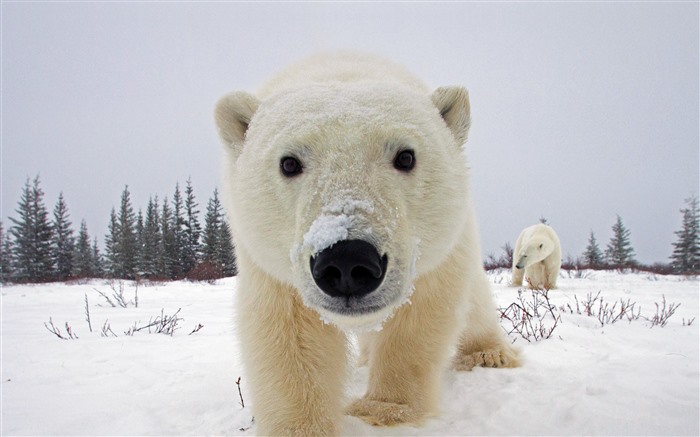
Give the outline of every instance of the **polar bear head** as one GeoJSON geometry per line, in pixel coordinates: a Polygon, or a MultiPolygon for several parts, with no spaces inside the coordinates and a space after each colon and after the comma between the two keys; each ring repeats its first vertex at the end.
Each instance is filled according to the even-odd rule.
{"type": "Polygon", "coordinates": [[[437,267],[448,256],[466,221],[467,168],[462,148],[470,122],[468,94],[462,87],[445,87],[428,94],[405,85],[386,82],[320,83],[291,87],[261,99],[244,92],[231,93],[219,100],[215,115],[221,139],[225,145],[224,197],[238,252],[264,272],[296,289],[305,305],[319,312],[322,318],[346,329],[375,327],[411,296],[414,278],[437,267]]]}
{"type": "Polygon", "coordinates": [[[541,235],[535,234],[525,241],[517,254],[513,254],[516,256],[517,262],[515,266],[518,269],[523,269],[528,266],[544,260],[546,258],[554,251],[555,245],[550,236],[548,235],[541,235]]]}

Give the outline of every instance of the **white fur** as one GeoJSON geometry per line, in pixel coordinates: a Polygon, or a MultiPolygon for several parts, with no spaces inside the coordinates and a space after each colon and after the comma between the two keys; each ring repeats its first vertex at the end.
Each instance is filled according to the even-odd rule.
{"type": "Polygon", "coordinates": [[[462,143],[467,137],[470,116],[467,91],[459,87],[440,88],[431,94],[425,85],[400,66],[372,56],[346,53],[314,57],[296,64],[274,77],[254,96],[240,91],[221,98],[215,116],[226,151],[224,163],[224,199],[233,231],[240,274],[237,306],[244,360],[251,387],[259,434],[318,435],[337,434],[346,365],[344,329],[376,330],[362,338],[363,354],[371,364],[369,392],[345,411],[374,424],[417,423],[436,410],[441,371],[447,363],[451,346],[459,340],[453,366],[464,371],[476,365],[517,366],[517,353],[504,341],[495,313],[488,282],[483,271],[462,143]],[[362,314],[340,312],[337,301],[318,289],[310,272],[309,259],[320,251],[345,239],[361,239],[374,245],[388,260],[387,272],[379,288],[365,297],[346,301],[362,314]],[[407,148],[415,152],[416,166],[409,174],[392,167],[396,154],[407,148]],[[280,159],[294,156],[303,166],[303,172],[289,179],[280,173],[280,159]]]}
{"type": "Polygon", "coordinates": [[[559,238],[554,230],[549,226],[542,224],[537,224],[524,229],[517,239],[513,254],[512,279],[512,286],[521,286],[524,276],[531,289],[555,289],[561,265],[561,250],[559,238]]]}

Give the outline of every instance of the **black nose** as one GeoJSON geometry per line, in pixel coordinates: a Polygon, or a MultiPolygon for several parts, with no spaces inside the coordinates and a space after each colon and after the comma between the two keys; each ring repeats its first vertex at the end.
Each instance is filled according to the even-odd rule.
{"type": "Polygon", "coordinates": [[[313,278],[320,289],[331,297],[359,297],[375,290],[382,282],[385,274],[388,260],[386,255],[381,256],[373,245],[361,240],[343,240],[328,248],[323,250],[309,260],[313,278]]]}

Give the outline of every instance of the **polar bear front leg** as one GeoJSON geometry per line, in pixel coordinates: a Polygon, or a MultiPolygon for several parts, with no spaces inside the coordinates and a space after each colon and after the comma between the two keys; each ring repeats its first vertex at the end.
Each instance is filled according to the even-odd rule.
{"type": "Polygon", "coordinates": [[[516,287],[522,286],[524,273],[524,269],[520,269],[513,265],[512,269],[512,273],[511,286],[516,287]]]}
{"type": "Polygon", "coordinates": [[[344,393],[343,380],[346,373],[346,337],[333,326],[324,324],[317,314],[303,305],[294,289],[283,285],[259,271],[253,272],[248,269],[239,276],[238,304],[237,308],[243,357],[258,435],[291,436],[325,436],[338,434],[338,426],[342,417],[342,405],[344,393]]]}
{"type": "Polygon", "coordinates": [[[543,261],[541,261],[526,267],[526,278],[530,289],[541,290],[547,288],[547,276],[546,267],[543,261]]]}
{"type": "Polygon", "coordinates": [[[560,267],[556,264],[556,260],[553,264],[550,260],[545,260],[546,268],[547,284],[546,282],[545,288],[549,290],[557,288],[557,281],[559,274],[560,267]]]}
{"type": "Polygon", "coordinates": [[[519,351],[508,342],[499,323],[495,304],[487,277],[482,273],[475,273],[471,277],[470,284],[467,291],[468,305],[466,328],[461,334],[456,353],[453,359],[453,366],[455,370],[466,371],[478,366],[485,367],[516,367],[520,366],[519,351]]]}
{"type": "Polygon", "coordinates": [[[449,358],[449,345],[454,341],[457,323],[453,299],[440,294],[441,289],[426,289],[426,280],[418,280],[410,304],[403,305],[391,319],[387,321],[380,332],[372,333],[368,341],[363,343],[369,359],[369,380],[366,394],[348,406],[346,413],[357,417],[372,425],[387,426],[405,423],[419,425],[426,417],[436,413],[441,385],[441,376],[449,358]]]}

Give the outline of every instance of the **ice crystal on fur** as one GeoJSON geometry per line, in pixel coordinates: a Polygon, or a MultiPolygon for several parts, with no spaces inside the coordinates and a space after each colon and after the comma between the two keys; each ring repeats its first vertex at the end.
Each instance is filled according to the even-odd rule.
{"type": "Polygon", "coordinates": [[[355,211],[362,210],[368,213],[374,212],[374,208],[371,202],[367,200],[354,199],[350,197],[341,197],[330,203],[323,208],[324,213],[352,215],[357,213],[355,211]]]}
{"type": "MultiPolygon", "coordinates": [[[[304,236],[303,241],[303,247],[310,249],[311,253],[314,255],[342,240],[348,239],[349,233],[355,223],[357,217],[362,215],[362,211],[370,213],[374,210],[370,201],[366,200],[355,199],[351,197],[339,196],[322,208],[322,215],[316,218],[304,236]]],[[[292,255],[297,251],[292,250],[292,255]]],[[[364,232],[370,232],[370,229],[364,232]]]]}
{"type": "Polygon", "coordinates": [[[304,236],[303,245],[309,248],[314,255],[338,242],[347,238],[349,230],[352,224],[352,217],[343,214],[341,215],[323,215],[314,220],[308,231],[304,236]]]}

